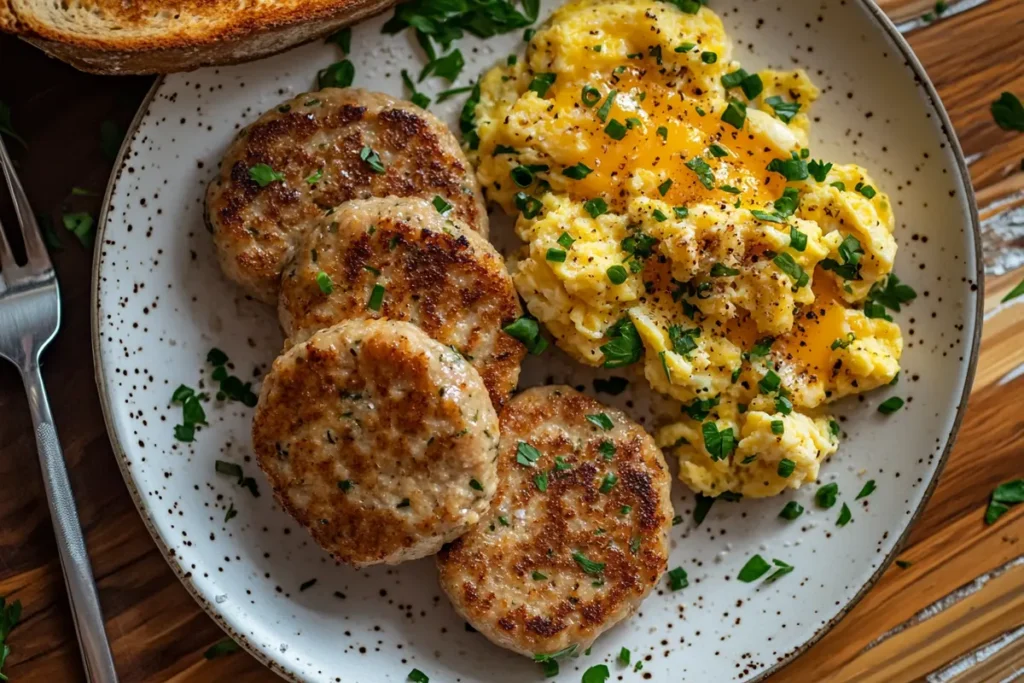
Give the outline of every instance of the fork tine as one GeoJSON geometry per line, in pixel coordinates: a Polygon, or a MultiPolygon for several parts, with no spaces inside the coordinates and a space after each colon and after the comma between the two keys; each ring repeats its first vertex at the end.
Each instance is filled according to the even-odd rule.
{"type": "MultiPolygon", "coordinates": [[[[0,164],[13,198],[16,216],[20,225],[30,269],[37,273],[52,268],[44,242],[33,212],[14,169],[6,148],[0,138],[0,164]]],[[[0,256],[4,252],[10,255],[9,245],[5,241],[0,246],[0,256]]],[[[13,258],[10,258],[11,265],[14,265],[13,258]]]]}
{"type": "MultiPolygon", "coordinates": [[[[2,223],[0,223],[0,278],[6,275],[8,279],[17,271],[17,266],[8,242],[5,233],[2,223]]],[[[0,285],[2,285],[2,280],[0,280],[0,285]]]]}

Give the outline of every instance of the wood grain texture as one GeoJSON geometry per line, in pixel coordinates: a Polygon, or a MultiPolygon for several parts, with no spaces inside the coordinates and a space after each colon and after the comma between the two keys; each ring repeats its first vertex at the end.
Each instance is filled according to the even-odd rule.
{"type": "MultiPolygon", "coordinates": [[[[799,660],[775,677],[778,681],[916,680],[1024,624],[1023,566],[1014,566],[930,618],[920,619],[919,611],[1024,555],[1024,505],[1013,510],[989,528],[981,522],[989,492],[1000,482],[1024,475],[1024,376],[1015,375],[1024,364],[1024,303],[1005,305],[998,302],[1024,275],[1024,271],[987,281],[985,322],[980,366],[961,435],[935,493],[900,557],[913,563],[907,570],[894,566],[838,626],[799,660]]],[[[54,256],[64,297],[64,327],[46,358],[44,370],[87,537],[121,680],[127,683],[146,681],[277,681],[245,652],[206,662],[201,653],[224,636],[175,579],[144,528],[122,482],[105,433],[93,379],[89,340],[89,254],[64,232],[64,250],[54,256]]],[[[26,402],[16,373],[0,365],[0,567],[0,593],[23,601],[24,619],[12,635],[7,670],[14,682],[84,681],[41,486],[26,402]]],[[[149,78],[115,79],[83,75],[8,37],[0,36],[0,64],[18,67],[0,69],[0,98],[12,106],[18,130],[31,144],[31,155],[16,146],[12,149],[33,206],[57,217],[75,185],[102,192],[111,168],[100,152],[99,126],[107,118],[126,126],[150,83],[149,78]]],[[[990,0],[912,33],[909,39],[936,83],[968,156],[984,217],[1022,202],[1024,135],[1002,131],[993,123],[987,107],[1005,89],[1024,95],[1024,4],[1018,0],[990,0]]],[[[1024,655],[1024,639],[1019,639],[956,681],[996,680],[1024,655]]],[[[919,0],[881,0],[898,22],[917,15],[933,3],[919,0]]],[[[99,199],[74,198],[73,208],[97,211],[99,199]]],[[[5,196],[0,203],[0,222],[14,223],[5,196]]]]}

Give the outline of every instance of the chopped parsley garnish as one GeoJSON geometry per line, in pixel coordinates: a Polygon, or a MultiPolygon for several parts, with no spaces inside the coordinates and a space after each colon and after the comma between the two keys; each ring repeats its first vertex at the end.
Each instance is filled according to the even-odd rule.
{"type": "Polygon", "coordinates": [[[756,209],[752,209],[751,214],[759,220],[766,222],[781,223],[779,224],[785,223],[785,219],[776,213],[771,213],[756,209]]]}
{"type": "Polygon", "coordinates": [[[610,282],[615,285],[619,285],[625,282],[628,276],[626,269],[620,265],[613,265],[608,268],[606,272],[608,278],[610,282]]]}
{"type": "Polygon", "coordinates": [[[765,99],[765,103],[769,105],[773,110],[777,118],[785,123],[789,123],[792,119],[799,112],[801,105],[795,102],[786,102],[779,96],[773,96],[765,99]]]}
{"type": "Polygon", "coordinates": [[[241,466],[237,464],[220,460],[215,460],[215,471],[220,474],[224,474],[229,476],[238,478],[237,484],[248,489],[253,496],[258,498],[260,494],[255,479],[251,477],[245,477],[241,466]]]}
{"type": "Polygon", "coordinates": [[[778,391],[781,386],[781,379],[779,375],[772,370],[770,368],[759,382],[758,385],[762,393],[769,394],[778,391]]]}
{"type": "Polygon", "coordinates": [[[805,251],[807,244],[807,235],[795,227],[791,227],[790,232],[790,247],[799,252],[805,251]]]}
{"type": "Polygon", "coordinates": [[[803,160],[794,152],[790,159],[773,159],[768,165],[766,170],[781,174],[789,181],[794,181],[805,180],[809,175],[807,163],[803,160]]]}
{"type": "Polygon", "coordinates": [[[684,163],[686,167],[695,173],[702,184],[707,189],[714,189],[715,176],[708,164],[701,157],[695,157],[684,163]]]}
{"type": "Polygon", "coordinates": [[[607,135],[613,139],[618,141],[623,139],[627,131],[627,127],[617,120],[613,118],[608,123],[604,130],[607,135]]]}
{"type": "Polygon", "coordinates": [[[871,186],[858,182],[855,187],[855,191],[861,194],[868,199],[871,199],[877,194],[875,189],[871,186]]]}
{"type": "Polygon", "coordinates": [[[1024,131],[1024,106],[1015,94],[1008,92],[1002,92],[999,98],[991,104],[990,111],[997,125],[1004,130],[1024,131]]]}
{"type": "MultiPolygon", "coordinates": [[[[206,660],[211,660],[241,651],[240,645],[232,639],[225,637],[205,650],[203,655],[206,660]]],[[[20,612],[20,603],[15,603],[19,605],[19,614],[20,612]]]]}
{"type": "Polygon", "coordinates": [[[546,253],[546,260],[552,262],[565,262],[567,254],[564,250],[553,248],[549,248],[546,253]]]}
{"type": "Polygon", "coordinates": [[[604,355],[603,367],[612,369],[625,366],[639,361],[642,355],[643,345],[640,337],[633,323],[628,317],[624,317],[614,324],[605,332],[610,341],[602,345],[600,349],[604,355]]]}
{"type": "Polygon", "coordinates": [[[173,393],[171,403],[182,403],[183,423],[174,427],[174,435],[177,440],[185,442],[193,442],[196,425],[207,425],[206,417],[200,401],[207,397],[203,394],[196,394],[194,390],[184,385],[180,385],[173,393]]]}
{"type": "Polygon", "coordinates": [[[717,262],[712,265],[710,272],[711,277],[726,277],[739,275],[740,271],[738,269],[730,268],[719,262],[717,262]]]}
{"type": "Polygon", "coordinates": [[[661,196],[665,196],[673,184],[673,180],[670,177],[660,184],[657,188],[661,196]]]}
{"type": "Polygon", "coordinates": [[[837,520],[837,526],[842,527],[844,526],[852,520],[852,513],[849,508],[845,501],[842,505],[840,514],[837,520]]]}
{"type": "Polygon", "coordinates": [[[773,564],[777,567],[773,573],[765,580],[765,584],[772,583],[781,577],[793,571],[795,567],[777,559],[773,559],[773,564]]]}
{"type": "Polygon", "coordinates": [[[793,282],[796,289],[807,285],[809,281],[809,276],[795,261],[789,253],[779,253],[773,259],[773,263],[788,276],[793,282]]]}
{"type": "Polygon", "coordinates": [[[594,86],[586,85],[582,88],[581,99],[582,103],[588,108],[594,106],[600,99],[600,93],[594,86]]]}
{"type": "Polygon", "coordinates": [[[592,218],[596,218],[608,212],[608,208],[607,204],[603,198],[593,198],[584,203],[584,208],[592,218]]]}
{"type": "Polygon", "coordinates": [[[716,499],[713,497],[696,494],[696,502],[693,515],[696,525],[699,526],[705,518],[707,514],[710,510],[716,499]]]}
{"type": "Polygon", "coordinates": [[[709,151],[714,157],[719,158],[725,157],[729,155],[729,152],[724,148],[718,144],[714,143],[709,146],[709,151]]]}
{"type": "Polygon", "coordinates": [[[538,355],[548,346],[548,342],[540,333],[540,327],[536,320],[526,315],[524,315],[503,328],[503,331],[524,344],[529,352],[534,355],[538,355]]]}
{"type": "MultiPolygon", "coordinates": [[[[721,120],[739,130],[742,130],[746,117],[746,104],[738,100],[730,99],[728,105],[721,115],[721,120]]],[[[698,114],[702,115],[701,111],[698,107],[698,114]]]]}
{"type": "Polygon", "coordinates": [[[788,415],[792,413],[793,407],[791,400],[785,395],[780,395],[775,398],[775,405],[776,411],[784,415],[788,415]]]}
{"type": "Polygon", "coordinates": [[[330,295],[333,291],[333,282],[330,276],[325,271],[319,271],[315,278],[318,286],[321,292],[326,295],[330,295]]]}
{"type": "Polygon", "coordinates": [[[317,72],[318,88],[322,89],[330,87],[337,88],[347,88],[353,83],[355,71],[354,66],[350,61],[346,59],[332,64],[317,72]]]}
{"type": "Polygon", "coordinates": [[[628,505],[624,505],[620,507],[620,514],[625,515],[629,514],[632,510],[632,507],[628,505]]]}
{"type": "Polygon", "coordinates": [[[614,427],[612,420],[604,413],[585,415],[587,421],[596,426],[606,431],[610,430],[614,427]]]}
{"type": "Polygon", "coordinates": [[[563,175],[571,179],[580,180],[586,177],[592,172],[592,169],[580,162],[571,167],[565,168],[562,172],[563,175]]]}
{"type": "Polygon", "coordinates": [[[604,477],[599,488],[599,491],[606,494],[610,492],[618,482],[618,477],[613,473],[608,472],[604,477]]]}
{"type": "Polygon", "coordinates": [[[617,658],[620,663],[626,666],[630,665],[631,657],[631,653],[628,648],[622,647],[619,653],[617,658]]]}
{"type": "Polygon", "coordinates": [[[763,83],[759,75],[755,74],[749,74],[742,68],[736,71],[726,74],[722,77],[721,81],[724,87],[728,90],[739,86],[743,91],[745,96],[751,100],[757,97],[763,90],[763,83]]]}
{"type": "Polygon", "coordinates": [[[548,474],[543,472],[538,474],[534,478],[534,482],[537,489],[541,492],[546,492],[548,487],[548,474]]]}
{"type": "Polygon", "coordinates": [[[656,221],[663,222],[668,219],[667,215],[659,209],[655,209],[652,214],[656,221]]]}
{"type": "Polygon", "coordinates": [[[584,673],[582,679],[582,683],[605,683],[611,675],[607,665],[603,664],[599,664],[588,668],[584,673]]]}
{"type": "Polygon", "coordinates": [[[787,218],[793,214],[799,205],[799,193],[797,189],[793,187],[786,187],[781,197],[773,202],[773,206],[776,214],[783,218],[787,218]]]}
{"type": "Polygon", "coordinates": [[[599,575],[605,568],[605,563],[596,562],[592,561],[579,552],[577,551],[572,553],[572,557],[584,572],[593,575],[599,575]]]}
{"type": "Polygon", "coordinates": [[[367,305],[370,310],[376,311],[380,311],[385,293],[385,287],[378,283],[373,286],[367,305]]]}
{"type": "Polygon", "coordinates": [[[895,396],[887,399],[878,406],[878,411],[884,415],[891,415],[904,406],[904,399],[895,396]]]}
{"type": "Polygon", "coordinates": [[[848,348],[856,339],[855,335],[851,332],[844,337],[837,338],[830,345],[831,350],[844,349],[848,348]]]}
{"type": "Polygon", "coordinates": [[[819,488],[815,494],[815,501],[819,507],[826,509],[833,507],[837,500],[839,490],[837,483],[830,483],[819,488]]]}
{"type": "Polygon", "coordinates": [[[421,671],[415,668],[410,671],[407,677],[407,681],[414,683],[429,683],[429,677],[421,671]]]}
{"type": "Polygon", "coordinates": [[[696,349],[697,345],[693,338],[700,336],[701,331],[699,327],[690,329],[685,329],[681,326],[671,325],[668,330],[671,345],[674,352],[681,355],[685,355],[696,349]]]}
{"type": "Polygon", "coordinates": [[[692,50],[697,46],[691,42],[683,42],[673,50],[678,53],[685,53],[692,50]]]}
{"type": "Polygon", "coordinates": [[[517,209],[521,211],[523,216],[528,219],[536,217],[542,209],[542,203],[536,198],[530,196],[523,192],[519,192],[514,195],[514,202],[517,209]]]}
{"type": "Polygon", "coordinates": [[[624,238],[620,245],[624,251],[638,258],[645,258],[651,256],[654,247],[659,240],[645,233],[638,231],[628,237],[624,238]]]}
{"type": "Polygon", "coordinates": [[[576,240],[566,232],[562,232],[557,241],[558,244],[568,250],[576,240]]]}
{"type": "Polygon", "coordinates": [[[366,162],[375,173],[384,174],[386,170],[380,158],[379,154],[368,146],[363,146],[360,152],[360,159],[366,162]]]}
{"type": "Polygon", "coordinates": [[[541,455],[540,451],[525,441],[521,441],[517,443],[516,457],[517,463],[522,465],[531,467],[535,465],[536,461],[540,459],[541,455]]]}
{"type": "Polygon", "coordinates": [[[785,478],[790,477],[795,470],[796,465],[794,461],[784,457],[778,464],[777,471],[778,476],[785,478]]]}
{"type": "Polygon", "coordinates": [[[605,460],[611,460],[614,458],[616,451],[616,447],[613,441],[603,441],[598,447],[599,452],[605,460]]]}
{"type": "Polygon", "coordinates": [[[738,578],[741,582],[749,583],[755,581],[765,575],[770,570],[771,565],[758,554],[756,554],[749,559],[739,573],[738,578]]]}
{"type": "Polygon", "coordinates": [[[270,184],[276,181],[283,181],[286,177],[281,173],[276,171],[270,166],[263,163],[253,165],[248,170],[249,177],[261,187],[265,187],[270,184]]]}
{"type": "Polygon", "coordinates": [[[716,423],[710,421],[702,424],[702,434],[705,448],[709,454],[713,461],[723,460],[729,456],[737,446],[737,442],[732,427],[727,428],[723,430],[719,430],[716,423]]]}
{"type": "Polygon", "coordinates": [[[834,272],[845,280],[861,280],[860,260],[864,253],[858,239],[852,235],[847,235],[838,248],[839,254],[843,260],[841,264],[834,259],[828,258],[821,261],[820,265],[824,270],[834,272]]]}
{"type": "Polygon", "coordinates": [[[556,81],[556,74],[552,73],[537,73],[532,80],[527,89],[534,92],[543,99],[551,85],[556,81]]]}
{"type": "Polygon", "coordinates": [[[685,219],[688,215],[688,208],[684,206],[677,206],[672,208],[675,215],[679,219],[685,219]]]}
{"type": "Polygon", "coordinates": [[[401,72],[401,77],[405,87],[411,92],[410,100],[416,105],[423,109],[427,108],[431,102],[430,98],[422,93],[418,92],[409,74],[404,68],[401,72]]]}
{"type": "Polygon", "coordinates": [[[450,83],[455,81],[465,65],[464,57],[458,48],[445,55],[441,56],[432,56],[428,62],[420,72],[418,80],[421,82],[431,75],[435,75],[444,78],[450,83]]]}
{"type": "MultiPolygon", "coordinates": [[[[772,420],[770,424],[772,434],[777,435],[782,435],[785,429],[784,420],[772,420]]],[[[781,470],[781,464],[780,467],[781,470]]]]}
{"type": "Polygon", "coordinates": [[[895,273],[890,273],[885,279],[873,284],[868,294],[868,299],[879,303],[890,310],[897,312],[901,312],[901,305],[906,304],[915,299],[917,295],[915,290],[908,285],[901,283],[895,273]]]}
{"type": "Polygon", "coordinates": [[[688,405],[681,406],[681,410],[687,414],[692,419],[696,421],[701,421],[705,419],[715,407],[719,406],[720,397],[716,397],[705,399],[696,399],[688,405]]]}
{"type": "Polygon", "coordinates": [[[462,87],[452,88],[444,90],[438,93],[436,97],[438,103],[444,102],[452,97],[472,91],[475,86],[464,86],[462,87]]]}
{"type": "Polygon", "coordinates": [[[432,200],[433,205],[440,215],[445,215],[453,209],[453,206],[441,196],[435,195],[432,200]]]}
{"type": "Polygon", "coordinates": [[[667,142],[668,132],[667,127],[663,126],[659,126],[656,130],[656,135],[663,140],[667,142]]]}
{"type": "Polygon", "coordinates": [[[718,58],[717,52],[709,51],[703,51],[701,54],[701,60],[706,64],[713,64],[717,62],[718,58]]]}
{"type": "Polygon", "coordinates": [[[303,181],[310,185],[313,185],[321,181],[323,177],[323,169],[321,168],[315,171],[305,178],[303,181]]]}
{"type": "Polygon", "coordinates": [[[993,491],[984,517],[986,525],[993,524],[1013,506],[1024,501],[1024,479],[1018,479],[1000,484],[993,491]]]}
{"type": "MultiPolygon", "coordinates": [[[[688,579],[686,571],[680,567],[676,567],[668,572],[668,576],[670,589],[674,591],[679,590],[688,586],[688,579]]],[[[628,657],[625,663],[628,664],[628,657]]]]}
{"type": "Polygon", "coordinates": [[[820,161],[813,160],[808,163],[808,173],[818,182],[824,182],[833,165],[832,163],[827,163],[820,161]]]}
{"type": "Polygon", "coordinates": [[[803,513],[804,509],[802,505],[795,501],[789,501],[780,512],[779,517],[791,521],[799,517],[803,513]]]}
{"type": "Polygon", "coordinates": [[[483,486],[479,481],[474,478],[470,480],[469,484],[472,489],[479,491],[483,491],[483,486]]]}
{"type": "Polygon", "coordinates": [[[544,574],[538,571],[534,570],[531,576],[533,580],[546,580],[548,577],[544,574]]]}

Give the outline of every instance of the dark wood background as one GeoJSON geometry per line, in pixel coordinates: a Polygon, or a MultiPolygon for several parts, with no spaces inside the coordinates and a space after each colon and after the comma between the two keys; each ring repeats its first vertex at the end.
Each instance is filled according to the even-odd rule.
{"type": "MultiPolygon", "coordinates": [[[[269,681],[277,679],[244,652],[206,662],[202,652],[224,636],[175,579],[140,521],[111,452],[95,390],[90,345],[90,253],[60,226],[60,213],[68,208],[98,213],[100,197],[71,197],[72,186],[103,194],[112,165],[102,150],[100,128],[108,120],[125,129],[153,79],[141,77],[98,77],[79,73],[10,37],[0,35],[0,99],[12,107],[15,127],[30,147],[8,143],[33,207],[53,220],[63,248],[53,254],[61,282],[64,318],[61,331],[45,358],[44,373],[77,498],[121,681],[269,681]]],[[[893,681],[916,680],[1024,625],[1024,506],[1018,506],[992,528],[981,520],[989,493],[999,483],[1024,474],[1024,378],[1013,372],[1024,365],[1024,305],[999,307],[999,300],[1024,274],[1020,271],[987,280],[986,312],[981,364],[960,439],[935,493],[901,557],[913,563],[908,569],[893,567],[842,623],[776,680],[893,681]],[[927,620],[915,614],[943,599],[927,620]]],[[[18,375],[5,364],[0,369],[0,594],[23,602],[23,619],[8,640],[12,650],[5,669],[14,683],[84,680],[41,483],[29,413],[18,375]]],[[[996,128],[987,108],[1003,89],[1024,96],[1024,1],[990,0],[960,13],[957,6],[939,21],[909,32],[909,39],[937,85],[967,153],[978,156],[970,167],[984,217],[991,219],[1024,203],[1024,136],[996,128]]],[[[1024,659],[1024,639],[1017,638],[954,680],[999,680],[1024,659]]],[[[897,21],[915,16],[932,5],[920,0],[881,0],[897,21]]],[[[0,201],[0,219],[10,228],[15,225],[6,196],[0,201]]]]}

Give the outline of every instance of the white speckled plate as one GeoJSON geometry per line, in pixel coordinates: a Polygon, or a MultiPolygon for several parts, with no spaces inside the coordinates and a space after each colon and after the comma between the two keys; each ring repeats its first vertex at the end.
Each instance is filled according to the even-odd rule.
{"type": "MultiPolygon", "coordinates": [[[[238,129],[278,102],[313,87],[316,70],[341,58],[335,46],[317,43],[251,64],[169,76],[155,87],[135,122],[109,190],[96,255],[94,353],[107,424],[127,485],[167,560],[203,607],[253,654],[282,675],[307,681],[403,681],[414,666],[438,681],[524,682],[541,677],[535,663],[499,649],[464,627],[438,589],[432,560],[358,571],[335,565],[275,504],[248,448],[251,411],[237,403],[209,403],[209,424],[190,445],[175,441],[172,432],[181,412],[169,399],[178,384],[210,386],[206,353],[215,345],[229,354],[236,374],[257,384],[282,342],[273,311],[243,297],[219,272],[203,218],[203,193],[220,156],[238,129]],[[214,470],[215,458],[240,463],[260,484],[260,498],[214,470]],[[230,505],[238,515],[224,521],[230,505]]],[[[561,680],[579,682],[582,670],[604,661],[621,680],[743,680],[762,676],[802,651],[840,618],[888,564],[935,482],[960,421],[977,356],[981,301],[977,220],[962,156],[934,91],[903,41],[872,4],[837,0],[737,2],[717,6],[736,45],[736,55],[748,68],[805,66],[824,93],[813,109],[813,156],[865,165],[894,200],[900,249],[895,269],[920,295],[898,318],[907,340],[899,385],[839,405],[848,437],[820,475],[822,483],[836,481],[854,519],[842,529],[835,526],[839,507],[822,511],[813,504],[814,485],[776,499],[717,503],[699,528],[692,524],[693,496],[676,481],[674,505],[685,521],[672,529],[673,565],[687,569],[691,585],[682,591],[656,590],[635,617],[600,638],[590,654],[563,662],[561,680]],[[754,552],[794,564],[795,572],[770,585],[740,583],[736,573],[754,552]],[[875,408],[890,394],[907,398],[907,408],[886,419],[875,408]],[[777,517],[786,500],[800,500],[808,512],[793,523],[777,517]],[[613,662],[623,645],[644,665],[641,673],[613,662]],[[854,496],[869,478],[877,482],[877,492],[855,503],[854,496]]],[[[418,69],[423,63],[409,36],[381,36],[379,17],[357,27],[352,38],[357,85],[401,95],[400,68],[418,69]]],[[[556,352],[528,360],[520,386],[559,380],[592,391],[593,373],[556,352]]],[[[467,80],[523,45],[518,32],[484,41],[463,39],[467,80]]],[[[648,396],[640,388],[609,400],[649,425],[648,396]]],[[[506,221],[494,219],[492,237],[505,250],[516,244],[506,221]]],[[[453,122],[461,98],[434,108],[453,122]]]]}

